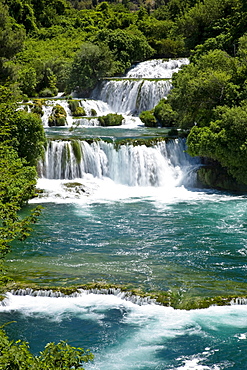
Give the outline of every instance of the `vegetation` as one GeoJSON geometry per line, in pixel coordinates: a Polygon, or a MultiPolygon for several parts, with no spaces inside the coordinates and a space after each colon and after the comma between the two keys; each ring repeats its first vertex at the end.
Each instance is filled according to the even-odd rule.
{"type": "Polygon", "coordinates": [[[87,362],[93,359],[93,355],[87,351],[86,352],[81,348],[76,348],[69,345],[66,342],[62,341],[57,344],[53,343],[48,343],[45,348],[38,357],[31,354],[28,343],[23,341],[10,341],[3,330],[0,329],[0,369],[16,369],[25,370],[29,369],[36,370],[53,370],[83,369],[82,362],[87,362]]]}
{"type": "MultiPolygon", "coordinates": [[[[28,236],[31,231],[31,224],[36,222],[41,210],[40,207],[33,209],[29,215],[23,218],[18,215],[21,207],[25,206],[26,202],[35,195],[35,187],[37,174],[36,167],[38,159],[42,156],[45,143],[46,142],[42,123],[40,117],[37,113],[28,113],[24,111],[17,110],[13,95],[7,87],[1,86],[0,91],[0,221],[0,292],[3,292],[4,288],[9,280],[4,267],[4,258],[9,252],[13,243],[16,239],[23,240],[28,236]]],[[[29,369],[75,369],[82,368],[82,362],[87,362],[93,358],[92,354],[81,349],[72,347],[65,342],[56,343],[48,343],[39,356],[34,356],[30,353],[28,343],[20,341],[10,341],[1,327],[0,330],[0,369],[18,369],[22,370],[29,369]]]]}
{"type": "Polygon", "coordinates": [[[102,116],[98,118],[101,126],[119,126],[121,125],[124,118],[122,115],[118,114],[117,114],[110,113],[105,116],[102,116]]]}
{"type": "Polygon", "coordinates": [[[76,117],[81,116],[85,116],[86,114],[86,113],[83,107],[81,106],[80,105],[80,101],[78,100],[68,100],[69,107],[73,116],[76,117]]]}
{"type": "Polygon", "coordinates": [[[55,126],[65,126],[66,124],[66,120],[67,114],[65,110],[61,105],[57,104],[53,107],[52,112],[48,119],[48,124],[50,127],[55,126]]]}

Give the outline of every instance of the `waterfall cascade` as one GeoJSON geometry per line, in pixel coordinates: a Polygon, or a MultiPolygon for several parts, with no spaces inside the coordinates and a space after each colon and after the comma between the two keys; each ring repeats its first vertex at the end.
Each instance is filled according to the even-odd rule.
{"type": "Polygon", "coordinates": [[[94,141],[91,145],[84,140],[64,141],[49,141],[45,159],[42,165],[42,177],[50,179],[68,179],[83,178],[84,174],[89,173],[98,178],[108,177],[117,183],[132,186],[163,186],[168,183],[176,185],[183,183],[193,169],[198,165],[199,161],[188,156],[185,152],[185,144],[183,140],[173,140],[168,142],[162,141],[151,147],[140,145],[135,146],[131,144],[121,145],[117,148],[111,143],[101,141],[94,141]]]}
{"type": "MultiPolygon", "coordinates": [[[[151,109],[163,98],[167,96],[171,88],[171,80],[173,73],[177,72],[184,65],[188,64],[188,59],[173,60],[165,61],[161,59],[152,60],[140,63],[134,66],[122,78],[111,78],[100,81],[92,93],[89,99],[80,98],[80,105],[84,108],[86,115],[84,118],[79,118],[73,117],[67,101],[60,98],[60,96],[56,99],[48,99],[42,107],[43,111],[42,121],[44,126],[48,128],[48,119],[52,112],[53,107],[57,104],[61,105],[64,109],[67,115],[67,126],[71,126],[75,123],[81,126],[100,126],[97,117],[111,113],[118,113],[124,115],[124,125],[129,125],[131,122],[130,116],[138,116],[142,111],[151,109]]],[[[135,124],[141,124],[138,119],[135,124]]]]}
{"type": "MultiPolygon", "coordinates": [[[[129,291],[123,291],[119,288],[107,288],[109,289],[103,288],[99,289],[99,288],[84,289],[78,288],[76,292],[67,295],[59,291],[47,290],[34,290],[30,288],[25,289],[11,290],[11,294],[15,295],[24,296],[42,297],[63,298],[70,297],[75,298],[82,297],[89,294],[106,295],[113,295],[122,299],[126,301],[129,301],[140,306],[144,305],[153,304],[160,305],[155,299],[148,297],[150,296],[143,297],[133,294],[129,291]]],[[[6,306],[7,302],[7,299],[1,302],[0,305],[6,306]]]]}

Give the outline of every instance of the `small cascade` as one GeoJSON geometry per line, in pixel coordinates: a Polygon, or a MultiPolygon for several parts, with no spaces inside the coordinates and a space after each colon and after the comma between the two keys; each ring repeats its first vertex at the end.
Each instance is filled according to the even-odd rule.
{"type": "Polygon", "coordinates": [[[42,109],[44,113],[41,118],[42,118],[42,120],[44,127],[48,127],[48,121],[49,117],[52,113],[53,108],[55,105],[59,105],[63,107],[67,115],[66,119],[68,127],[72,125],[73,118],[72,117],[71,111],[70,111],[68,102],[65,100],[59,100],[55,99],[57,100],[46,100],[46,104],[42,106],[42,109]]]}
{"type": "Polygon", "coordinates": [[[120,80],[105,80],[101,82],[92,94],[92,98],[101,100],[107,103],[110,107],[112,111],[121,113],[138,115],[142,111],[152,109],[162,98],[167,96],[171,87],[171,82],[168,80],[142,80],[144,79],[134,80],[122,79],[120,80]]]}
{"type": "Polygon", "coordinates": [[[190,157],[184,152],[185,148],[185,144],[184,140],[172,140],[167,143],[162,141],[151,147],[140,145],[135,146],[131,144],[121,145],[117,148],[114,144],[98,140],[90,144],[83,140],[61,141],[50,141],[47,149],[45,159],[41,166],[41,176],[48,179],[66,179],[83,178],[84,174],[89,173],[98,178],[108,177],[116,183],[131,186],[163,186],[169,184],[172,186],[180,185],[186,179],[188,172],[192,171],[199,163],[198,159],[194,159],[190,157]]]}
{"type": "Polygon", "coordinates": [[[83,126],[91,127],[98,126],[100,125],[99,120],[98,121],[97,117],[82,117],[80,118],[75,118],[73,123],[76,125],[83,126]]]}
{"type": "Polygon", "coordinates": [[[99,100],[87,99],[82,99],[80,103],[81,105],[84,109],[86,113],[86,116],[91,117],[89,116],[94,116],[93,112],[94,114],[96,111],[96,115],[99,116],[105,115],[109,113],[113,113],[108,104],[104,102],[99,100]]]}
{"type": "Polygon", "coordinates": [[[126,75],[126,78],[156,78],[171,79],[173,74],[174,73],[179,71],[183,65],[189,64],[189,60],[186,58],[182,58],[177,60],[173,59],[169,59],[168,61],[161,59],[156,59],[143,62],[136,65],[131,68],[126,75]]]}
{"type": "MultiPolygon", "coordinates": [[[[130,117],[133,116],[138,117],[142,111],[153,109],[161,99],[167,96],[171,88],[171,76],[176,72],[184,65],[189,63],[188,59],[182,59],[165,61],[161,59],[151,60],[139,63],[129,70],[125,76],[120,78],[111,78],[100,81],[92,93],[90,99],[80,99],[80,104],[84,109],[86,114],[84,118],[80,118],[73,117],[67,100],[59,97],[54,99],[48,99],[42,107],[43,112],[42,119],[44,127],[49,127],[48,121],[53,109],[55,105],[59,105],[63,107],[66,113],[66,126],[72,126],[72,124],[83,126],[99,126],[99,122],[96,117],[113,113],[119,113],[130,117]]],[[[128,126],[128,118],[122,123],[128,126]]],[[[133,127],[133,122],[129,124],[133,127]]]]}
{"type": "Polygon", "coordinates": [[[167,96],[171,88],[171,80],[173,73],[177,72],[184,65],[188,64],[189,60],[185,58],[182,59],[165,61],[161,59],[157,59],[139,63],[128,71],[125,77],[118,79],[109,79],[101,82],[92,93],[92,98],[101,100],[107,103],[114,112],[136,115],[139,115],[142,111],[152,109],[163,98],[167,96]]]}
{"type": "MultiPolygon", "coordinates": [[[[75,298],[82,297],[89,294],[104,295],[113,295],[118,297],[124,300],[129,301],[140,306],[145,305],[149,305],[153,304],[160,305],[155,299],[148,297],[150,296],[141,297],[132,293],[131,291],[123,291],[119,288],[100,288],[102,289],[97,288],[81,289],[80,287],[77,291],[67,295],[59,291],[47,290],[34,290],[30,288],[25,289],[11,290],[10,294],[14,295],[25,296],[40,297],[63,298],[75,298]]],[[[2,306],[7,306],[7,298],[0,302],[2,306]]]]}
{"type": "Polygon", "coordinates": [[[247,298],[241,297],[237,297],[239,298],[235,298],[230,301],[230,305],[247,305],[247,298]]]}

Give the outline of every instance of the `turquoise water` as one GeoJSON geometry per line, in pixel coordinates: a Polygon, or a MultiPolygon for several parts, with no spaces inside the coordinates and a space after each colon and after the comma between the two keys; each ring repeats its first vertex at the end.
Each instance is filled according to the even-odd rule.
{"type": "MultiPolygon", "coordinates": [[[[18,244],[9,259],[9,266],[24,279],[46,285],[50,283],[65,286],[93,281],[127,284],[147,290],[174,290],[182,299],[229,294],[246,294],[246,196],[179,187],[170,190],[167,194],[164,188],[133,188],[114,184],[103,179],[100,188],[95,193],[77,198],[54,197],[52,203],[50,196],[41,203],[44,207],[43,213],[31,237],[24,243],[18,244]]],[[[207,309],[186,311],[154,305],[139,306],[115,296],[84,294],[77,298],[63,298],[20,296],[9,295],[6,306],[1,307],[0,323],[13,320],[17,321],[6,328],[12,338],[28,340],[34,353],[38,353],[48,341],[68,340],[71,344],[91,349],[95,356],[94,363],[85,365],[86,370],[167,369],[245,369],[247,364],[246,346],[247,336],[247,306],[211,307],[207,309]]]]}
{"type": "Polygon", "coordinates": [[[212,307],[207,309],[186,311],[152,305],[140,306],[113,296],[109,296],[89,294],[78,298],[61,298],[9,296],[9,304],[12,308],[1,307],[1,321],[17,320],[17,322],[8,326],[8,331],[12,338],[20,338],[29,340],[33,352],[38,353],[48,341],[57,341],[67,339],[69,343],[91,349],[95,355],[94,363],[85,365],[85,369],[105,370],[110,369],[116,370],[137,369],[147,370],[158,369],[245,369],[247,362],[246,346],[247,326],[247,306],[212,307]]]}
{"type": "Polygon", "coordinates": [[[199,191],[189,191],[179,188],[177,196],[186,196],[190,198],[166,200],[157,199],[153,196],[128,198],[121,201],[109,200],[91,200],[85,203],[45,203],[41,218],[31,237],[24,243],[19,243],[10,257],[9,267],[16,268],[17,273],[29,280],[45,284],[50,281],[60,284],[64,282],[80,284],[98,280],[125,285],[129,284],[149,290],[182,289],[189,294],[206,296],[245,293],[246,285],[246,238],[247,234],[246,223],[246,197],[199,191]]]}

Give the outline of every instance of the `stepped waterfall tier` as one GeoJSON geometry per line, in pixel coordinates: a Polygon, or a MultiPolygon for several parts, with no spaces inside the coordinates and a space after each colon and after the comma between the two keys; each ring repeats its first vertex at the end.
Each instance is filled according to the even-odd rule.
{"type": "Polygon", "coordinates": [[[244,370],[247,366],[246,343],[247,338],[246,259],[247,251],[246,196],[203,188],[197,181],[196,171],[202,164],[199,158],[192,158],[186,153],[186,139],[168,137],[166,129],[144,127],[138,117],[140,111],[151,108],[169,93],[171,76],[189,61],[183,60],[154,60],[136,64],[122,78],[102,80],[89,98],[75,98],[85,110],[85,117],[74,117],[69,107],[69,102],[59,97],[43,105],[43,121],[48,140],[44,157],[38,167],[37,197],[31,200],[23,212],[37,204],[45,207],[30,237],[24,242],[16,242],[6,263],[10,273],[16,280],[0,306],[0,326],[7,322],[16,322],[6,326],[6,331],[13,340],[20,338],[29,341],[32,352],[38,354],[47,342],[57,342],[63,338],[73,345],[91,349],[95,356],[94,363],[84,365],[85,370],[172,370],[220,370],[225,369],[244,370]],[[62,127],[49,127],[48,120],[53,108],[58,102],[67,113],[66,125],[62,127]],[[99,117],[111,113],[124,115],[123,125],[116,127],[99,126],[99,117]]]}
{"type": "Polygon", "coordinates": [[[98,178],[108,177],[117,183],[130,186],[163,186],[169,183],[175,183],[180,184],[184,181],[188,180],[188,174],[192,172],[200,163],[199,159],[194,159],[188,156],[185,151],[185,144],[183,140],[162,141],[151,147],[140,145],[135,146],[131,144],[121,145],[116,149],[114,144],[103,141],[95,141],[90,145],[85,140],[59,141],[55,141],[50,141],[46,153],[44,162],[40,165],[42,173],[41,176],[50,179],[68,179],[83,178],[84,173],[89,173],[98,178]],[[121,171],[124,166],[125,171],[121,171]]]}
{"type": "Polygon", "coordinates": [[[163,98],[167,96],[171,88],[171,76],[175,73],[184,65],[188,64],[188,59],[184,58],[180,60],[172,60],[166,61],[159,59],[140,63],[132,67],[126,75],[120,78],[110,78],[100,81],[96,87],[92,92],[90,98],[86,99],[82,97],[78,99],[80,105],[85,111],[85,117],[78,118],[73,116],[69,106],[69,102],[60,98],[46,101],[42,108],[43,110],[42,120],[45,127],[48,127],[48,122],[54,106],[58,104],[62,106],[66,113],[66,126],[70,126],[76,123],[82,126],[100,126],[98,117],[112,113],[120,113],[124,115],[124,125],[133,125],[133,114],[134,116],[134,126],[142,124],[138,117],[142,111],[151,109],[163,98]]]}

